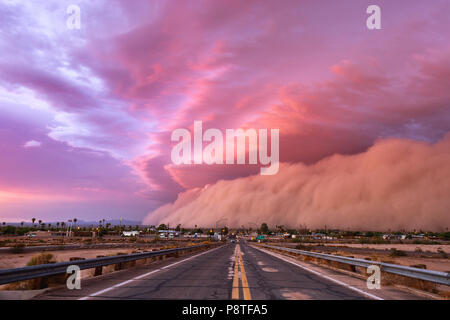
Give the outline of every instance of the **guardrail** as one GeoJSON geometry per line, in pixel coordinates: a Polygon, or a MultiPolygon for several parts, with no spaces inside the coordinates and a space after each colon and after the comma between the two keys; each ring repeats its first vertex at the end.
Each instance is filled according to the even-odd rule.
{"type": "Polygon", "coordinates": [[[398,275],[410,278],[422,280],[445,285],[450,285],[450,273],[428,270],[405,266],[380,262],[348,257],[333,255],[329,254],[312,252],[301,250],[277,246],[261,245],[262,247],[299,254],[325,260],[366,268],[372,265],[379,266],[381,271],[398,275]]]}
{"type": "Polygon", "coordinates": [[[69,266],[76,265],[82,270],[106,266],[155,257],[164,256],[175,254],[185,251],[191,251],[209,247],[209,244],[199,245],[186,247],[147,252],[123,255],[105,257],[71,261],[49,264],[39,265],[19,268],[0,270],[0,285],[14,282],[63,274],[65,274],[69,266]]]}

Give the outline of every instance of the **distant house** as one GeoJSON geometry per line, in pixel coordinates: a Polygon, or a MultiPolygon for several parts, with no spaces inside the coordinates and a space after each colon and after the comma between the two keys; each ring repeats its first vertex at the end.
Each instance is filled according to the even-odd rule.
{"type": "Polygon", "coordinates": [[[69,236],[69,237],[73,236],[73,232],[63,231],[47,231],[37,230],[35,231],[31,231],[25,234],[26,237],[45,238],[60,237],[64,237],[69,236]]]}
{"type": "Polygon", "coordinates": [[[140,233],[140,231],[123,231],[122,234],[122,236],[129,237],[138,236],[140,233]]]}
{"type": "Polygon", "coordinates": [[[160,237],[161,236],[178,236],[179,234],[179,232],[174,230],[159,230],[160,237]]]}
{"type": "Polygon", "coordinates": [[[406,239],[406,235],[400,234],[385,234],[381,237],[385,240],[402,240],[406,239]]]}

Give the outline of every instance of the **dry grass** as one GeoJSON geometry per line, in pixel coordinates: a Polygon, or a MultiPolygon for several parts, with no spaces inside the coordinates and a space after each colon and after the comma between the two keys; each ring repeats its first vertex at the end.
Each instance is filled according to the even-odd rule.
{"type": "MultiPolygon", "coordinates": [[[[54,276],[47,279],[33,279],[9,284],[5,286],[4,290],[36,290],[45,287],[50,284],[59,284],[65,280],[65,276],[54,276]]],[[[27,266],[32,266],[44,264],[57,263],[52,253],[40,253],[40,254],[33,256],[27,264],[27,266]]]]}

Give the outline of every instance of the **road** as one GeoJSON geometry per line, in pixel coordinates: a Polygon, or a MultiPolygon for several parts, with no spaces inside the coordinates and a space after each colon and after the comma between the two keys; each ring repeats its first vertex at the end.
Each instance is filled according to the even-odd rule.
{"type": "MultiPolygon", "coordinates": [[[[357,287],[338,280],[338,273],[328,271],[324,273],[300,267],[287,260],[277,257],[248,245],[244,240],[236,244],[228,244],[193,256],[174,259],[112,273],[95,278],[82,280],[82,290],[69,290],[65,288],[54,289],[36,298],[39,299],[133,299],[137,300],[146,299],[188,299],[203,300],[207,299],[236,300],[293,299],[298,300],[308,299],[317,300],[327,299],[340,300],[376,299],[384,296],[366,289],[362,286],[357,287]]],[[[418,299],[415,295],[395,292],[395,296],[387,296],[387,298],[418,299]]]]}

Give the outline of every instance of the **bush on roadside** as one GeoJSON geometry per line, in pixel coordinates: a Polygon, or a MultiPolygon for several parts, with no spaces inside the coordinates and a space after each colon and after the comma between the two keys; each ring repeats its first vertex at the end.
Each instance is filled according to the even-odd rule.
{"type": "Polygon", "coordinates": [[[311,246],[301,245],[303,244],[297,244],[295,247],[295,249],[299,250],[310,251],[311,251],[311,246]]]}
{"type": "Polygon", "coordinates": [[[391,242],[390,240],[380,239],[371,239],[361,238],[357,241],[361,244],[390,244],[391,242]]]}
{"type": "Polygon", "coordinates": [[[9,249],[10,253],[16,253],[14,254],[21,253],[24,251],[25,245],[26,244],[20,243],[16,243],[18,244],[15,244],[9,249]]]}
{"type": "Polygon", "coordinates": [[[407,253],[401,250],[395,249],[397,248],[392,248],[391,251],[390,256],[395,257],[407,256],[407,253]]]}
{"type": "Polygon", "coordinates": [[[417,244],[434,245],[439,245],[442,244],[438,241],[422,240],[413,240],[413,244],[417,244]]]}
{"type": "Polygon", "coordinates": [[[53,254],[49,253],[41,253],[41,254],[33,256],[29,262],[28,261],[27,266],[33,266],[37,265],[55,263],[56,261],[54,258],[53,254]]]}
{"type": "MultiPolygon", "coordinates": [[[[5,290],[34,290],[41,289],[41,284],[40,279],[29,279],[31,280],[22,281],[14,283],[9,284],[5,286],[5,290]]],[[[43,253],[33,256],[26,266],[32,266],[44,264],[55,263],[56,261],[51,253],[43,253]]],[[[48,286],[48,282],[55,283],[61,283],[61,281],[64,281],[64,275],[62,276],[54,276],[46,280],[48,286]]]]}

